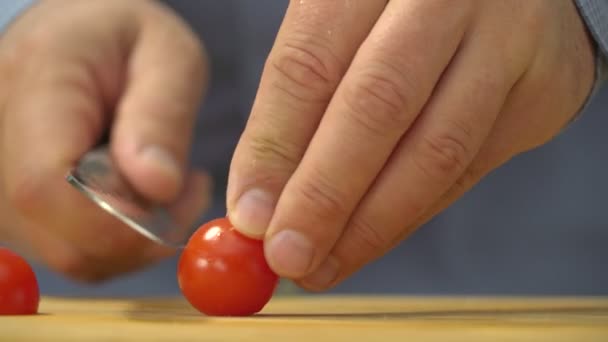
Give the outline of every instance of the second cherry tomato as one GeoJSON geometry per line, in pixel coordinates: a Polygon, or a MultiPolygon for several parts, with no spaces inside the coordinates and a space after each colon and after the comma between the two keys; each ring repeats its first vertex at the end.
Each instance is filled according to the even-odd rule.
{"type": "Polygon", "coordinates": [[[0,247],[0,315],[23,315],[36,314],[38,310],[39,300],[40,296],[38,282],[35,274],[27,261],[19,255],[6,248],[0,247]]]}

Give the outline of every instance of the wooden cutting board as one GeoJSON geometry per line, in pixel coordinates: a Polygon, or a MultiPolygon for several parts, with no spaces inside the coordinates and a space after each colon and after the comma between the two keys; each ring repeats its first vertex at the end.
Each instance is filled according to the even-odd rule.
{"type": "Polygon", "coordinates": [[[294,296],[290,297],[275,297],[259,315],[246,318],[220,318],[206,317],[196,312],[182,299],[143,299],[133,300],[42,298],[39,316],[0,317],[0,341],[232,341],[468,341],[566,341],[571,342],[608,341],[608,298],[519,298],[455,297],[349,297],[323,296],[294,296]]]}

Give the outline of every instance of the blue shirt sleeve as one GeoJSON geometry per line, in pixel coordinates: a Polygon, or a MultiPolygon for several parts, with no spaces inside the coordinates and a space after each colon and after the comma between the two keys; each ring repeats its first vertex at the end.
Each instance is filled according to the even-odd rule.
{"type": "Polygon", "coordinates": [[[596,44],[596,78],[594,86],[586,104],[580,112],[585,110],[589,103],[595,96],[602,86],[606,85],[608,78],[608,0],[576,0],[575,2],[579,12],[586,25],[589,32],[596,44]]]}
{"type": "Polygon", "coordinates": [[[4,32],[4,31],[10,24],[13,20],[15,18],[25,10],[35,3],[35,0],[2,0],[0,3],[0,33],[4,32]]]}
{"type": "Polygon", "coordinates": [[[586,24],[591,34],[595,40],[598,46],[599,53],[603,55],[604,58],[608,57],[608,0],[576,0],[579,11],[586,24]]]}

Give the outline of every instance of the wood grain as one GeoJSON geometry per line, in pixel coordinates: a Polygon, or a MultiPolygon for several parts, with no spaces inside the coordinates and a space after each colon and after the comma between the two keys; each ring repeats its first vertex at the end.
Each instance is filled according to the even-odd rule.
{"type": "Polygon", "coordinates": [[[0,317],[0,341],[274,341],[521,341],[566,341],[571,342],[608,341],[608,298],[448,297],[381,297],[294,296],[274,298],[262,313],[253,317],[241,318],[222,318],[206,317],[196,312],[182,299],[86,299],[42,298],[39,316],[0,317]]]}

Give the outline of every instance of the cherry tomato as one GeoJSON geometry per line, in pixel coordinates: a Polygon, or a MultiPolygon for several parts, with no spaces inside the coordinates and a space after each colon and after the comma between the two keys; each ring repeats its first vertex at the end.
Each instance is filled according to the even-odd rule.
{"type": "Polygon", "coordinates": [[[199,227],[189,240],[181,254],[178,265],[178,281],[181,292],[193,307],[202,313],[211,316],[247,316],[252,315],[260,311],[272,297],[278,283],[278,277],[270,268],[266,262],[263,249],[263,241],[249,238],[238,232],[233,226],[227,217],[213,220],[199,227]]]}
{"type": "Polygon", "coordinates": [[[38,282],[34,272],[26,260],[19,255],[6,248],[0,247],[0,315],[20,315],[37,314],[40,296],[38,282]]]}

